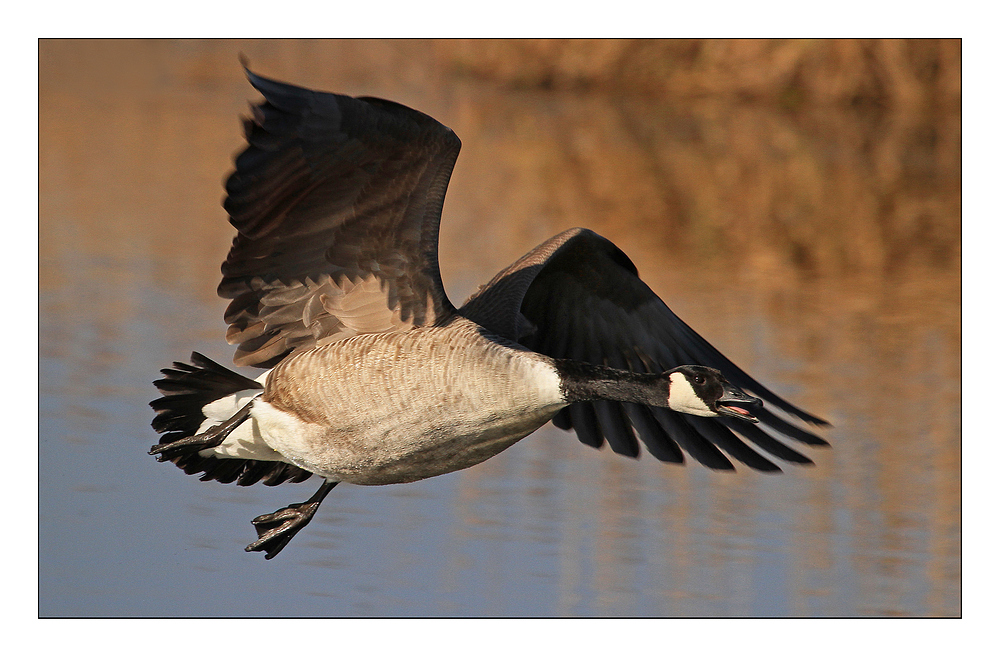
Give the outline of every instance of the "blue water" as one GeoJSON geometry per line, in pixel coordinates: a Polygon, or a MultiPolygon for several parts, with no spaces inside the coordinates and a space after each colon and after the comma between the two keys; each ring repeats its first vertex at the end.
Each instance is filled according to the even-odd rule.
{"type": "Polygon", "coordinates": [[[843,444],[858,437],[835,433],[838,449],[815,453],[819,466],[772,476],[742,471],[734,475],[662,464],[646,457],[635,462],[579,444],[572,435],[548,426],[480,467],[412,484],[375,488],[340,485],[327,499],[315,520],[272,562],[242,550],[255,537],[249,519],[311,495],[318,483],[246,488],[199,481],[145,454],[156,435],[148,428],[156,369],[183,355],[178,340],[222,360],[227,349],[212,339],[215,304],[159,287],[135,260],[112,262],[82,256],[72,265],[91,275],[41,295],[39,613],[44,616],[442,616],[511,616],[558,615],[653,616],[922,614],[940,612],[928,604],[928,593],[943,584],[928,579],[927,518],[917,510],[893,532],[892,545],[881,545],[867,534],[888,521],[879,514],[875,480],[849,491],[837,473],[852,466],[843,444]],[[90,286],[116,269],[125,287],[90,286]],[[872,581],[861,560],[883,560],[872,581]],[[115,318],[104,311],[119,305],[115,318]]]}
{"type": "Polygon", "coordinates": [[[189,346],[222,359],[225,347],[203,338],[217,322],[212,306],[158,287],[133,260],[111,262],[81,257],[72,265],[93,276],[42,294],[40,374],[40,613],[45,616],[468,615],[785,615],[799,613],[850,613],[850,609],[795,588],[791,580],[825,575],[800,559],[808,534],[798,521],[798,504],[825,480],[813,468],[775,477],[746,472],[728,475],[662,464],[647,457],[634,462],[580,445],[572,435],[549,426],[478,468],[407,485],[371,488],[340,485],[329,497],[314,521],[272,562],[242,550],[255,537],[249,519],[309,496],[319,483],[243,488],[198,480],[145,454],[157,437],[148,427],[155,372],[177,356],[177,328],[161,331],[182,316],[189,346]],[[125,287],[85,286],[117,269],[125,287]],[[65,326],[60,311],[72,307],[74,326],[65,326]],[[112,305],[121,306],[115,318],[104,312],[112,305]]]}

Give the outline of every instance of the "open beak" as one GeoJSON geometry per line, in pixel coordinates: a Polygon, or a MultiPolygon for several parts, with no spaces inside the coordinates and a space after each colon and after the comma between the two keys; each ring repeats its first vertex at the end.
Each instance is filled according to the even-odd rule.
{"type": "Polygon", "coordinates": [[[760,421],[742,405],[747,405],[757,408],[762,407],[763,403],[761,399],[751,396],[727,382],[723,386],[723,395],[716,403],[716,411],[719,415],[733,417],[755,423],[760,421]]]}

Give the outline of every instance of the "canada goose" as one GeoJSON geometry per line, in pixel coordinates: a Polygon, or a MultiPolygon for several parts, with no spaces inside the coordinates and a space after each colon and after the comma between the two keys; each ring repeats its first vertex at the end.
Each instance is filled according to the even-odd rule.
{"type": "Polygon", "coordinates": [[[250,83],[265,97],[244,123],[248,147],[236,157],[224,205],[238,234],[224,263],[218,293],[231,301],[225,314],[228,342],[237,346],[234,363],[268,369],[254,381],[193,352],[190,364],[176,362],[155,385],[163,395],[151,403],[160,440],[149,452],[204,480],[273,485],[320,475],[324,483],[310,500],[252,520],[259,537],[245,549],[274,557],[313,516],[323,499],[338,482],[372,485],[409,482],[466,468],[488,459],[548,422],[575,431],[582,442],[636,458],[640,439],[657,460],[684,463],[683,450],[710,469],[734,469],[726,454],[758,471],[779,471],[765,454],[805,465],[812,461],[774,437],[774,432],[809,445],[827,445],[823,439],[763,408],[764,401],[814,426],[828,423],[783,400],[741,370],[684,323],[641,281],[631,260],[611,242],[584,228],[569,229],[547,240],[500,273],[457,310],[444,293],[437,260],[439,222],[445,193],[461,144],[456,134],[427,115],[387,100],[316,92],[258,76],[246,69],[250,83]],[[763,451],[751,449],[733,431],[763,451]]]}

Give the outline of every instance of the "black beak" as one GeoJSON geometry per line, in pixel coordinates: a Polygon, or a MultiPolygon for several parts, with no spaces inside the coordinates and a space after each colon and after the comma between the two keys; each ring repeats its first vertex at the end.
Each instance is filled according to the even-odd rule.
{"type": "Polygon", "coordinates": [[[740,405],[745,405],[757,408],[763,407],[763,403],[761,399],[751,396],[729,383],[723,382],[723,395],[716,403],[716,411],[719,415],[737,418],[755,423],[760,422],[756,417],[740,405]]]}

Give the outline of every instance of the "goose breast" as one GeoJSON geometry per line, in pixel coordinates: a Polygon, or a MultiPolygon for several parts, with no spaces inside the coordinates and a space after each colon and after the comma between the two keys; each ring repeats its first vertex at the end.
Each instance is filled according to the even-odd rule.
{"type": "Polygon", "coordinates": [[[252,411],[264,441],[295,464],[335,480],[367,485],[409,482],[469,467],[491,457],[546,423],[564,404],[558,376],[550,359],[488,335],[473,322],[459,317],[446,326],[422,327],[403,333],[366,334],[313,349],[284,360],[269,374],[264,392],[252,411]]]}

